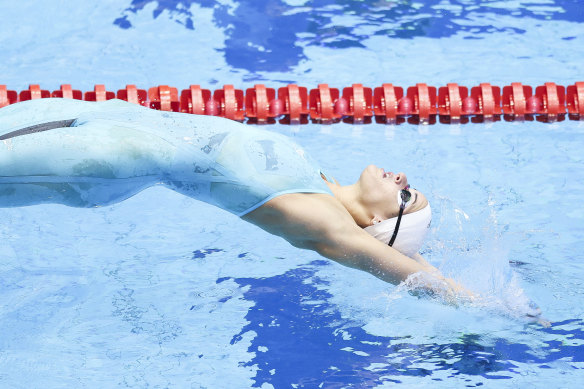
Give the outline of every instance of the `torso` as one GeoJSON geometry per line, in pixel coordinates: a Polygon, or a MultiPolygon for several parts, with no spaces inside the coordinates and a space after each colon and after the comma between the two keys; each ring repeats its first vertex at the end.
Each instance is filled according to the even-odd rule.
{"type": "MultiPolygon", "coordinates": [[[[319,169],[302,148],[283,135],[215,117],[156,111],[118,100],[97,103],[62,99],[42,99],[12,105],[0,110],[0,135],[7,134],[38,124],[66,119],[75,119],[71,127],[51,129],[43,132],[29,133],[8,140],[14,145],[30,144],[30,148],[46,148],[42,152],[49,166],[59,166],[61,175],[82,180],[88,173],[98,177],[100,167],[110,167],[108,178],[137,179],[143,170],[134,170],[134,165],[148,163],[147,175],[186,195],[213,204],[239,216],[245,215],[273,198],[290,193],[331,193],[320,177],[319,169]],[[95,167],[94,171],[76,169],[80,157],[87,166],[95,167]],[[70,157],[79,147],[83,156],[70,157]]],[[[11,172],[12,165],[22,167],[32,166],[29,160],[20,161],[25,155],[17,150],[7,151],[5,157],[11,160],[3,165],[11,172]]],[[[33,169],[36,176],[55,175],[52,171],[43,172],[40,164],[33,169]]],[[[22,178],[27,171],[16,173],[22,178]]]]}

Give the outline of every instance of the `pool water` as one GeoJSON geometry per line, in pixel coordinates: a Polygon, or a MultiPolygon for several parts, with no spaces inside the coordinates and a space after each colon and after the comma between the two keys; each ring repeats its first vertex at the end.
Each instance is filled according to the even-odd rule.
{"type": "MultiPolygon", "coordinates": [[[[232,388],[393,387],[580,387],[584,379],[584,312],[581,303],[584,292],[584,194],[583,121],[552,122],[505,122],[459,125],[273,125],[265,128],[293,137],[342,184],[352,183],[368,163],[407,173],[410,183],[427,195],[434,211],[431,234],[421,253],[440,270],[486,296],[479,305],[454,308],[431,299],[418,299],[363,272],[346,268],[308,251],[299,250],[232,215],[157,186],[116,205],[84,210],[54,204],[0,210],[0,388],[115,387],[232,388]],[[549,329],[529,322],[518,315],[532,299],[552,323],[549,329]]],[[[275,88],[293,82],[312,88],[323,81],[340,88],[358,82],[373,88],[386,81],[405,87],[421,82],[440,87],[451,81],[471,87],[485,81],[502,87],[518,80],[534,87],[550,80],[564,86],[584,79],[581,66],[584,55],[584,13],[578,1],[303,1],[177,1],[25,2],[0,1],[0,83],[19,91],[33,82],[53,91],[63,82],[85,91],[102,82],[112,91],[133,83],[143,88],[165,83],[182,89],[193,83],[214,89],[230,83],[244,89],[260,82],[275,88]]]]}

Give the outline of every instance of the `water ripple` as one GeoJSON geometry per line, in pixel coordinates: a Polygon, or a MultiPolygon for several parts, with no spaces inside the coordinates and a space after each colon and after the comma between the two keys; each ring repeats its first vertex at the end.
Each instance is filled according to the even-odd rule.
{"type": "Polygon", "coordinates": [[[534,329],[547,337],[542,347],[535,347],[507,337],[491,337],[470,332],[454,336],[449,343],[413,343],[410,336],[393,337],[372,335],[359,326],[348,323],[333,304],[328,302],[331,296],[326,289],[327,282],[316,276],[317,268],[326,262],[317,261],[308,266],[295,269],[278,276],[263,278],[239,278],[233,280],[242,287],[247,287],[243,297],[255,304],[245,316],[249,323],[230,342],[235,344],[248,332],[257,334],[248,350],[256,356],[244,365],[257,367],[255,382],[258,387],[267,382],[279,388],[295,385],[334,387],[358,386],[367,387],[387,382],[401,382],[408,377],[426,377],[432,380],[441,380],[446,377],[465,376],[466,385],[481,385],[485,380],[509,379],[521,374],[523,364],[528,364],[537,369],[546,369],[558,361],[584,362],[584,322],[577,318],[556,323],[549,329],[534,329]]]}
{"type": "MultiPolygon", "coordinates": [[[[190,30],[197,30],[191,6],[213,9],[213,21],[216,26],[224,29],[227,35],[224,51],[226,62],[233,67],[253,71],[287,71],[306,58],[304,51],[306,47],[316,46],[340,49],[363,46],[362,42],[372,36],[381,36],[399,39],[412,39],[417,37],[440,38],[461,34],[468,39],[481,39],[488,34],[499,32],[518,34],[525,34],[525,19],[580,21],[584,20],[584,12],[576,0],[557,0],[540,4],[536,1],[511,5],[505,2],[488,1],[476,6],[475,1],[461,0],[428,0],[424,2],[376,0],[370,1],[338,0],[289,1],[281,0],[241,0],[235,3],[206,0],[134,0],[113,23],[123,29],[132,28],[132,15],[144,11],[147,6],[153,5],[152,18],[158,18],[165,10],[169,17],[190,30]]],[[[568,35],[565,39],[574,39],[568,35]]]]}

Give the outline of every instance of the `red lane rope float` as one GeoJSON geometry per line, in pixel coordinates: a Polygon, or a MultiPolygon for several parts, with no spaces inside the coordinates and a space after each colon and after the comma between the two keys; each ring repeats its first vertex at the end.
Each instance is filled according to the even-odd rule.
{"type": "Polygon", "coordinates": [[[41,90],[39,85],[33,84],[31,85],[30,85],[28,90],[21,91],[19,94],[19,99],[20,101],[24,101],[43,98],[47,98],[50,97],[51,93],[47,90],[41,90]]]}
{"type": "Polygon", "coordinates": [[[527,112],[532,113],[537,112],[537,100],[532,99],[532,90],[531,86],[525,86],[520,83],[512,83],[511,86],[506,86],[503,88],[502,105],[502,110],[504,114],[511,115],[524,116],[527,112]],[[527,100],[530,99],[529,110],[527,110],[527,100]]]}
{"type": "Polygon", "coordinates": [[[496,120],[501,111],[500,100],[500,88],[497,86],[492,86],[488,83],[482,83],[477,87],[473,87],[471,90],[471,97],[476,103],[473,113],[487,120],[496,120]]]}
{"type": "Polygon", "coordinates": [[[89,101],[94,101],[96,102],[109,100],[115,98],[115,93],[110,91],[106,91],[105,85],[101,84],[96,84],[93,91],[89,91],[84,93],[84,100],[89,101]]]}
{"type": "Polygon", "coordinates": [[[281,104],[275,102],[275,90],[272,88],[266,88],[264,85],[260,84],[246,90],[245,107],[245,113],[247,118],[259,123],[263,123],[280,115],[281,108],[281,104]]]}
{"type": "Polygon", "coordinates": [[[554,116],[565,114],[566,111],[565,106],[565,87],[554,84],[556,83],[548,82],[543,86],[537,86],[535,96],[541,101],[541,105],[538,114],[554,116]]]}
{"type": "Polygon", "coordinates": [[[18,95],[16,91],[7,90],[6,86],[4,85],[0,85],[0,108],[1,108],[8,105],[16,103],[18,100],[18,95]]]}
{"type": "Polygon", "coordinates": [[[311,90],[309,94],[309,111],[310,117],[314,120],[326,123],[337,121],[343,115],[337,112],[345,110],[346,106],[340,101],[335,108],[335,103],[339,101],[339,90],[335,88],[329,88],[328,84],[319,84],[317,89],[311,90]]]}
{"type": "Polygon", "coordinates": [[[136,85],[127,85],[125,89],[118,90],[116,94],[116,98],[120,99],[125,100],[132,103],[137,104],[148,107],[147,99],[148,101],[148,96],[147,91],[142,89],[137,89],[136,85]]]}
{"type": "Polygon", "coordinates": [[[282,122],[286,124],[304,124],[308,123],[308,117],[309,113],[308,104],[308,93],[307,88],[299,86],[295,84],[291,84],[286,87],[282,87],[278,89],[278,100],[283,102],[281,113],[287,116],[282,122]]]}
{"type": "Polygon", "coordinates": [[[403,97],[403,87],[395,87],[390,83],[382,84],[382,87],[378,87],[374,89],[373,106],[374,115],[379,118],[387,123],[398,123],[399,103],[403,97]]]}
{"type": "Polygon", "coordinates": [[[94,101],[104,101],[116,98],[158,110],[218,116],[242,122],[247,119],[248,123],[261,123],[305,124],[309,122],[334,123],[342,121],[350,123],[371,123],[374,117],[377,123],[399,124],[405,122],[434,124],[438,115],[441,123],[473,123],[501,120],[501,116],[508,121],[517,120],[564,121],[567,113],[570,120],[584,120],[584,81],[566,87],[547,82],[534,88],[515,82],[502,88],[485,83],[469,88],[453,83],[438,88],[421,83],[408,87],[405,94],[403,87],[387,83],[373,89],[358,83],[342,89],[342,93],[326,84],[319,84],[317,88],[309,90],[305,87],[292,84],[276,89],[259,84],[244,91],[228,84],[217,90],[204,89],[199,85],[191,85],[179,94],[178,89],[164,84],[142,90],[131,84],[115,92],[106,90],[105,85],[97,84],[92,91],[83,92],[72,88],[71,84],[64,84],[56,91],[43,90],[38,84],[32,84],[25,90],[20,91],[8,90],[5,85],[0,85],[0,108],[21,101],[52,97],[94,101]]]}
{"type": "MultiPolygon", "coordinates": [[[[435,120],[436,110],[436,87],[429,87],[424,83],[419,83],[414,87],[407,88],[407,96],[413,103],[413,107],[411,114],[417,117],[420,122],[432,124],[435,120]]],[[[414,120],[413,122],[418,122],[414,120]]]]}
{"type": "MultiPolygon", "coordinates": [[[[580,117],[584,117],[584,82],[576,82],[576,84],[572,86],[568,86],[567,91],[567,105],[568,111],[570,115],[579,115],[580,117]]],[[[0,91],[0,106],[2,106],[1,95],[1,88],[0,91]]]]}
{"type": "Polygon", "coordinates": [[[465,110],[465,101],[468,105],[468,88],[459,86],[455,83],[450,83],[445,87],[440,87],[438,91],[438,112],[442,123],[450,123],[459,122],[464,123],[468,122],[468,118],[462,116],[468,114],[468,109],[465,110]]]}
{"type": "Polygon", "coordinates": [[[187,89],[183,90],[181,93],[181,112],[201,115],[208,114],[206,111],[206,102],[211,101],[211,91],[207,89],[201,89],[200,85],[192,85],[187,89]]]}
{"type": "Polygon", "coordinates": [[[344,113],[348,118],[347,122],[351,121],[355,123],[369,123],[373,114],[372,108],[373,104],[372,89],[365,87],[361,84],[353,84],[352,87],[343,88],[343,94],[342,98],[346,101],[342,105],[347,105],[347,109],[344,113]]]}
{"type": "Polygon", "coordinates": [[[66,98],[73,99],[82,100],[83,96],[83,94],[81,90],[73,90],[70,84],[62,84],[59,90],[54,91],[51,93],[51,97],[58,98],[66,98]]]}
{"type": "Polygon", "coordinates": [[[226,85],[220,90],[214,90],[213,99],[209,101],[210,114],[237,121],[244,121],[245,117],[244,108],[244,95],[242,90],[233,88],[233,85],[226,85]]]}
{"type": "Polygon", "coordinates": [[[178,96],[178,92],[177,88],[170,87],[166,85],[161,85],[161,86],[149,88],[148,92],[148,96],[150,101],[150,108],[158,110],[167,111],[180,112],[180,102],[178,96]]]}

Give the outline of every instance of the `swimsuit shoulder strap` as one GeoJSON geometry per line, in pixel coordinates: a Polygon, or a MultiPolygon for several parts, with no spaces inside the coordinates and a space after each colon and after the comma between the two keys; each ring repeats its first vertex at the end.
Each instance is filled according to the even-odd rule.
{"type": "Polygon", "coordinates": [[[66,119],[68,120],[63,120],[47,122],[34,125],[19,129],[0,136],[0,140],[6,140],[11,138],[50,130],[58,128],[70,127],[76,119],[66,119]]]}
{"type": "Polygon", "coordinates": [[[319,171],[319,172],[322,179],[332,184],[337,183],[337,182],[334,178],[334,177],[328,175],[322,170],[319,171]]]}

